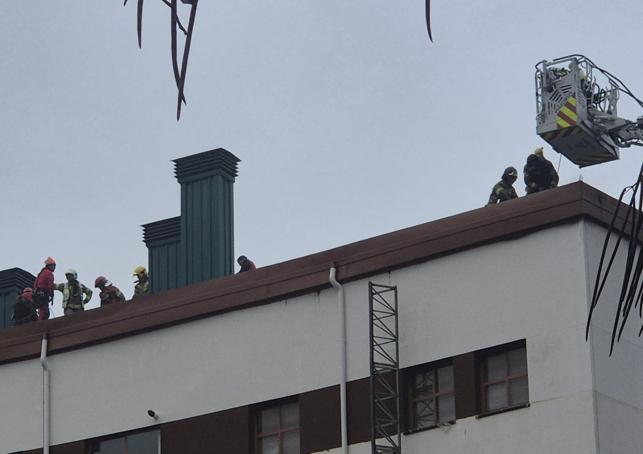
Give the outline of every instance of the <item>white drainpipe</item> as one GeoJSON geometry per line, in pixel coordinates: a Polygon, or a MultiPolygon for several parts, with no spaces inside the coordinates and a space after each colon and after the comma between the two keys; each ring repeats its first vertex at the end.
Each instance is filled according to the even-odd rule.
{"type": "Polygon", "coordinates": [[[346,394],[347,372],[347,358],[346,325],[344,290],[343,286],[336,280],[336,269],[333,264],[330,269],[330,273],[329,280],[333,287],[338,290],[338,306],[339,314],[341,362],[340,367],[340,391],[341,435],[341,442],[342,454],[348,454],[347,421],[347,403],[346,394]]]}
{"type": "Polygon", "coordinates": [[[43,373],[43,454],[49,454],[50,436],[50,411],[49,406],[50,402],[49,383],[49,373],[47,357],[47,343],[48,345],[47,335],[45,334],[42,339],[40,361],[43,373]]]}

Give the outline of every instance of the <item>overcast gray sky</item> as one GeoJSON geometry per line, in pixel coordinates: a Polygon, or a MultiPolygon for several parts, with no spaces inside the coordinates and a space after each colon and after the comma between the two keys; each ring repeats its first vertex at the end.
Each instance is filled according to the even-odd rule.
{"type": "MultiPolygon", "coordinates": [[[[19,266],[36,274],[49,254],[58,260],[57,280],[62,281],[64,268],[77,268],[81,282],[92,285],[96,275],[105,274],[130,297],[132,289],[131,269],[148,261],[139,225],[179,214],[179,189],[170,159],[223,146],[241,158],[235,190],[235,253],[249,255],[260,267],[482,206],[507,164],[522,169],[527,155],[543,142],[535,133],[534,63],[574,53],[583,53],[624,80],[636,95],[643,96],[643,58],[640,51],[643,2],[632,0],[511,1],[433,0],[433,45],[428,42],[424,20],[424,0],[200,0],[186,84],[187,106],[179,123],[175,119],[176,91],[171,69],[169,9],[158,0],[145,1],[142,51],[136,45],[136,1],[123,8],[121,0],[24,0],[0,4],[0,180],[2,184],[2,224],[0,269],[19,266]]],[[[624,150],[620,161],[581,170],[584,181],[614,196],[634,180],[643,155],[639,149],[624,150]]],[[[563,158],[560,169],[561,184],[576,181],[581,171],[563,158]]],[[[632,119],[643,113],[623,106],[622,114],[632,119]]],[[[546,155],[557,165],[558,155],[546,147],[546,155]]],[[[61,315],[59,295],[54,313],[61,315]]],[[[521,176],[516,189],[524,194],[521,176]]]]}

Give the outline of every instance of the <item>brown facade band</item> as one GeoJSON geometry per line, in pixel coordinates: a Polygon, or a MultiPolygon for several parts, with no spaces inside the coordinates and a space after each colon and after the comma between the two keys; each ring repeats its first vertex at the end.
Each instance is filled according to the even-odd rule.
{"type": "Polygon", "coordinates": [[[583,183],[578,182],[493,206],[486,207],[357,242],[308,256],[261,268],[250,273],[224,277],[182,288],[142,297],[134,303],[114,305],[51,320],[0,331],[0,364],[39,356],[42,336],[46,331],[49,338],[49,355],[60,352],[193,320],[259,305],[328,288],[328,271],[331,264],[336,263],[338,281],[348,282],[386,271],[397,269],[476,246],[506,239],[565,222],[571,222],[583,217],[604,225],[608,225],[617,203],[615,199],[583,183]]]}
{"type": "MultiPolygon", "coordinates": [[[[202,454],[207,453],[254,454],[253,425],[258,408],[265,408],[266,402],[244,406],[166,423],[160,425],[162,454],[202,454]]],[[[308,454],[337,448],[341,446],[340,425],[340,409],[339,386],[335,385],[274,401],[295,400],[299,403],[299,425],[301,454],[308,454]]],[[[479,355],[487,353],[492,349],[484,349],[429,363],[412,366],[401,371],[405,384],[413,377],[413,372],[419,368],[449,362],[454,367],[454,385],[457,420],[480,414],[480,396],[476,391],[479,355]]],[[[369,377],[347,382],[347,407],[349,444],[365,443],[371,439],[370,426],[370,400],[369,377]]],[[[52,447],[51,454],[86,454],[91,441],[79,441],[52,447]]],[[[491,348],[501,350],[513,345],[525,346],[525,340],[491,348]]],[[[405,391],[402,395],[404,413],[408,413],[408,396],[405,391]]],[[[405,417],[402,429],[407,433],[409,425],[405,417]]],[[[24,454],[40,454],[43,450],[31,450],[24,454]]]]}

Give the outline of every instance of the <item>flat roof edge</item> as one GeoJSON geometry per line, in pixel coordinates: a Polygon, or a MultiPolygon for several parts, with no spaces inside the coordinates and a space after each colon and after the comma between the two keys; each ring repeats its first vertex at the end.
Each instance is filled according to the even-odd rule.
{"type": "Polygon", "coordinates": [[[608,226],[617,204],[615,199],[581,182],[571,184],[493,206],[485,207],[378,236],[307,256],[260,268],[252,272],[229,276],[139,298],[134,302],[104,307],[43,322],[33,323],[0,331],[0,364],[34,358],[40,354],[40,341],[45,334],[49,340],[49,354],[54,354],[173,325],[272,302],[330,287],[328,280],[329,268],[334,263],[337,269],[337,279],[343,283],[446,255],[584,217],[608,226]]]}

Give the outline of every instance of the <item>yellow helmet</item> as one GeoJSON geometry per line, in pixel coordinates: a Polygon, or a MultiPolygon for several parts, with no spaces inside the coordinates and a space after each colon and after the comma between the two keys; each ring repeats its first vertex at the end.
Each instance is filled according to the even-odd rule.
{"type": "Polygon", "coordinates": [[[142,274],[147,275],[147,271],[145,267],[141,265],[138,265],[133,271],[133,276],[137,276],[142,274]]]}
{"type": "Polygon", "coordinates": [[[536,148],[533,153],[534,154],[538,156],[543,157],[543,147],[538,147],[540,148],[536,148]]]}

